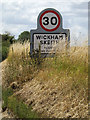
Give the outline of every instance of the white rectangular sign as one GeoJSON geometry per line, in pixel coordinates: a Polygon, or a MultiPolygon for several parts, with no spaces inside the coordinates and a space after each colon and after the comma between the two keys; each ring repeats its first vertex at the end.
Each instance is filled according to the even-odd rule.
{"type": "Polygon", "coordinates": [[[59,44],[65,43],[63,44],[65,45],[66,38],[65,34],[48,34],[50,33],[44,34],[36,34],[35,32],[34,37],[34,50],[35,50],[39,49],[39,44],[41,47],[41,53],[55,53],[58,45],[58,47],[63,46],[59,44]]]}

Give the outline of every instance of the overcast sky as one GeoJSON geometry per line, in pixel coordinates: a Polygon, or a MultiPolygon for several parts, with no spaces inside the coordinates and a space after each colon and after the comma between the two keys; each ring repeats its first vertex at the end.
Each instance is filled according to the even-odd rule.
{"type": "Polygon", "coordinates": [[[43,9],[48,8],[53,8],[59,11],[61,14],[63,18],[63,28],[70,29],[71,34],[71,38],[73,35],[75,40],[81,37],[80,39],[85,39],[87,37],[88,33],[88,0],[53,0],[2,0],[0,6],[0,16],[3,18],[0,18],[0,27],[2,24],[2,29],[0,29],[0,33],[5,33],[3,32],[8,31],[12,34],[16,36],[14,37],[17,38],[20,33],[24,31],[30,31],[32,29],[36,29],[37,27],[37,18],[39,14],[43,9]]]}

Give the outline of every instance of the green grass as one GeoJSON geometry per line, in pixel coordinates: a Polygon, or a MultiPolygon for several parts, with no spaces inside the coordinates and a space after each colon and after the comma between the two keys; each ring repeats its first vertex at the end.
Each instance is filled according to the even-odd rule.
{"type": "Polygon", "coordinates": [[[13,93],[12,89],[8,88],[9,89],[4,89],[2,95],[3,101],[4,99],[4,104],[2,106],[3,110],[6,106],[7,107],[12,111],[14,115],[18,116],[18,118],[39,118],[38,114],[37,114],[33,111],[32,110],[32,109],[29,105],[29,107],[20,100],[19,100],[15,97],[11,96],[13,95],[13,93]]]}

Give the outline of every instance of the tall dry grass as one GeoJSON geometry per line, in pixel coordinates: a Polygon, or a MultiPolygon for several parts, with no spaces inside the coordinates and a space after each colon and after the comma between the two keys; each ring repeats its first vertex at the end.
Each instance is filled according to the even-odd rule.
{"type": "MultiPolygon", "coordinates": [[[[44,80],[48,81],[50,80],[54,80],[57,82],[61,80],[62,78],[62,81],[65,80],[69,82],[71,84],[72,82],[72,88],[76,87],[81,89],[82,88],[87,88],[88,84],[88,48],[87,46],[83,46],[79,47],[80,46],[74,47],[70,47],[70,48],[67,55],[67,53],[66,49],[64,49],[63,48],[59,50],[57,48],[57,52],[55,56],[56,57],[50,58],[44,58],[44,61],[42,62],[42,66],[38,67],[37,66],[35,61],[31,59],[29,54],[30,50],[30,43],[28,42],[24,43],[23,45],[18,42],[18,43],[13,44],[10,48],[8,57],[7,62],[7,66],[5,70],[5,73],[4,80],[8,82],[7,83],[9,86],[12,82],[16,81],[21,84],[22,83],[32,80],[38,73],[38,78],[43,78],[43,82],[44,80]],[[43,72],[40,76],[40,71],[44,71],[43,72]]],[[[60,46],[59,47],[60,49],[60,46]]],[[[64,47],[65,48],[65,45],[64,47]]]]}
{"type": "Polygon", "coordinates": [[[48,72],[49,76],[51,76],[51,78],[47,79],[46,77],[46,80],[49,80],[55,78],[54,76],[56,76],[56,82],[61,80],[62,77],[62,81],[68,81],[68,83],[72,84],[72,88],[81,88],[79,89],[83,88],[87,89],[88,85],[88,48],[87,46],[83,46],[79,47],[79,46],[77,47],[70,47],[70,48],[68,53],[68,55],[66,50],[64,50],[57,52],[56,56],[54,58],[48,59],[46,60],[44,66],[46,67],[44,67],[48,72]]]}
{"type": "Polygon", "coordinates": [[[10,47],[9,54],[7,60],[6,70],[5,68],[4,73],[3,80],[6,81],[6,86],[9,86],[10,84],[11,83],[15,81],[17,81],[20,85],[22,82],[22,84],[27,81],[32,80],[32,79],[37,72],[36,68],[32,60],[31,60],[29,52],[30,52],[30,43],[28,42],[23,43],[25,44],[21,44],[18,42],[14,44],[10,47]]]}
{"type": "Polygon", "coordinates": [[[25,56],[28,56],[30,49],[30,43],[28,41],[26,42],[22,44],[21,44],[18,42],[14,44],[12,44],[9,50],[9,56],[12,56],[12,54],[16,54],[20,56],[22,56],[22,52],[25,56]]]}

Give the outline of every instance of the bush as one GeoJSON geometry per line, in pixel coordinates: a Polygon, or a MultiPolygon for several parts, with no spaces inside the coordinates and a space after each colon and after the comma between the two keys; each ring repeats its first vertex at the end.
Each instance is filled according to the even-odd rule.
{"type": "Polygon", "coordinates": [[[2,94],[2,98],[4,102],[2,106],[2,110],[3,109],[7,108],[8,104],[9,100],[8,102],[8,97],[12,95],[13,93],[12,89],[8,88],[9,89],[3,89],[2,94]]]}
{"type": "Polygon", "coordinates": [[[20,118],[38,118],[38,116],[35,112],[31,111],[32,109],[33,108],[29,107],[21,101],[17,99],[17,98],[12,96],[13,94],[13,92],[11,88],[7,88],[9,89],[3,89],[2,97],[4,101],[4,105],[3,103],[2,108],[4,110],[8,107],[14,114],[20,118]]]}
{"type": "Polygon", "coordinates": [[[13,96],[9,97],[9,99],[8,108],[13,111],[13,113],[19,117],[20,118],[38,118],[38,115],[34,112],[30,110],[32,110],[31,107],[29,107],[21,101],[17,100],[16,97],[11,97],[13,96]]]}
{"type": "Polygon", "coordinates": [[[0,57],[0,61],[1,60],[0,62],[4,60],[7,58],[9,52],[9,48],[10,46],[13,42],[14,40],[15,42],[14,38],[15,37],[9,34],[11,33],[6,33],[1,35],[2,37],[1,38],[2,44],[1,42],[2,48],[2,50],[0,50],[0,53],[2,53],[2,60],[1,59],[0,57]]]}
{"type": "Polygon", "coordinates": [[[9,49],[10,48],[6,46],[2,46],[2,61],[6,59],[8,55],[9,49]]]}

